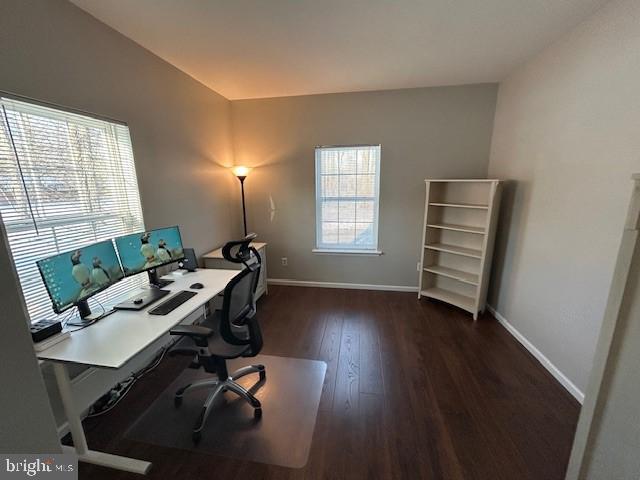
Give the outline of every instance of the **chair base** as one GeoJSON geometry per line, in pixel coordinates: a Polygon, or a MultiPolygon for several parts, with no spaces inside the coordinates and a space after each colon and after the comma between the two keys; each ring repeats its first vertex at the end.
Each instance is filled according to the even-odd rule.
{"type": "Polygon", "coordinates": [[[177,409],[182,403],[182,398],[187,392],[196,390],[207,389],[211,390],[204,404],[194,428],[192,436],[194,443],[198,443],[201,438],[203,428],[215,402],[218,397],[229,391],[234,393],[251,405],[254,409],[254,419],[260,419],[262,415],[261,403],[252,393],[236,382],[237,379],[253,373],[259,373],[260,382],[266,380],[266,373],[264,365],[249,365],[241,368],[234,372],[225,380],[216,379],[199,381],[185,386],[177,391],[174,398],[174,404],[177,409]]]}

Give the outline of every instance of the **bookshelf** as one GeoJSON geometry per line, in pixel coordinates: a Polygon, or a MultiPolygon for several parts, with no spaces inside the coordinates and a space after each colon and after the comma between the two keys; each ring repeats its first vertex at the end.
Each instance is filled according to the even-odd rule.
{"type": "Polygon", "coordinates": [[[471,313],[476,321],[479,312],[483,312],[485,308],[497,218],[500,200],[500,181],[495,179],[426,179],[425,208],[419,270],[419,289],[418,298],[425,297],[447,302],[471,313]]]}

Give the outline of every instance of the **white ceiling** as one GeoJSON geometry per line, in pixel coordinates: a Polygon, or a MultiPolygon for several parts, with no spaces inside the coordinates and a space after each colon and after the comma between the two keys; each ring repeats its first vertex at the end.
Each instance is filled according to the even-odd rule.
{"type": "Polygon", "coordinates": [[[376,90],[500,81],[515,67],[550,43],[591,14],[608,0],[71,0],[78,6],[229,99],[251,98],[368,90],[376,90]]]}

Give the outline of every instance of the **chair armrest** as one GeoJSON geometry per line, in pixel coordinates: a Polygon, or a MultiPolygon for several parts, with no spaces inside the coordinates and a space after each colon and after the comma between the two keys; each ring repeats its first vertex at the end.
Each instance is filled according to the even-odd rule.
{"type": "Polygon", "coordinates": [[[177,335],[189,337],[194,338],[208,338],[214,334],[214,330],[206,327],[194,325],[179,325],[174,327],[169,331],[170,335],[177,335]]]}

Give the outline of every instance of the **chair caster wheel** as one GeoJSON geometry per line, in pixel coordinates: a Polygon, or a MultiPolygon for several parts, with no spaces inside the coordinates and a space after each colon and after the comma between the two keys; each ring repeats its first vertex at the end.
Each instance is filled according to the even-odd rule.
{"type": "Polygon", "coordinates": [[[183,399],[182,397],[177,396],[175,397],[174,398],[174,405],[177,409],[178,408],[181,406],[183,399]]]}
{"type": "Polygon", "coordinates": [[[255,408],[254,411],[254,419],[260,419],[262,416],[262,408],[255,408]]]}
{"type": "Polygon", "coordinates": [[[192,433],[192,440],[194,444],[198,444],[200,442],[202,435],[200,431],[196,431],[192,433]]]}

